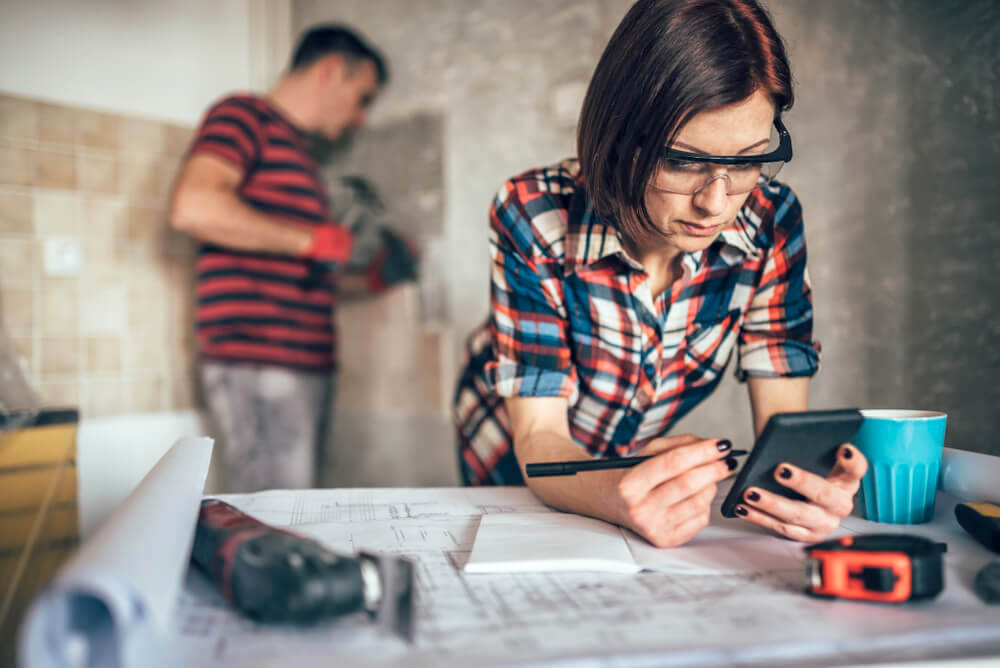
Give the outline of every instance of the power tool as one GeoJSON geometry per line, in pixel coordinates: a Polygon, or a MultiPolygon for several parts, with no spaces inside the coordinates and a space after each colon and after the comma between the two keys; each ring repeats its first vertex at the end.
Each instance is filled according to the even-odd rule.
{"type": "Polygon", "coordinates": [[[413,562],[404,557],[382,556],[363,553],[353,556],[336,555],[314,540],[285,529],[265,524],[225,502],[217,499],[205,499],[201,505],[192,552],[192,561],[209,575],[228,601],[243,613],[260,622],[309,624],[334,617],[365,611],[382,627],[410,642],[414,633],[413,615],[415,602],[413,562]]]}
{"type": "Polygon", "coordinates": [[[944,584],[942,557],[948,546],[922,537],[902,534],[870,534],[833,539],[806,547],[807,594],[824,598],[843,598],[877,602],[895,603],[933,599],[942,591],[944,584]]]}

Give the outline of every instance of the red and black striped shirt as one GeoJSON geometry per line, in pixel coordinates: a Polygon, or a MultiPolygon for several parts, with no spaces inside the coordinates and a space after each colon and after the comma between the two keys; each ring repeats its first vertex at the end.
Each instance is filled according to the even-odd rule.
{"type": "MultiPolygon", "coordinates": [[[[259,252],[243,252],[204,242],[200,248],[197,261],[197,299],[196,322],[201,357],[226,361],[244,361],[323,371],[336,366],[333,313],[336,302],[335,283],[327,277],[318,281],[309,259],[259,252]]],[[[216,103],[205,115],[188,155],[204,152],[218,156],[238,166],[244,175],[237,191],[244,202],[275,219],[294,225],[311,226],[333,224],[318,167],[308,152],[303,134],[265,100],[251,95],[232,95],[216,103]]]]}

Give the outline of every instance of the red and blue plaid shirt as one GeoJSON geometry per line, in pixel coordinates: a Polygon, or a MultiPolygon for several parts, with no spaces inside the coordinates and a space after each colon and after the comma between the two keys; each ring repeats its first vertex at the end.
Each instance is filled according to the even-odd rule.
{"type": "Polygon", "coordinates": [[[510,421],[502,401],[507,397],[567,397],[570,436],[596,458],[627,456],[660,436],[712,392],[736,349],[738,378],[812,376],[819,369],[819,346],[812,338],[812,308],[801,207],[791,189],[781,184],[762,185],[751,192],[735,220],[706,250],[682,255],[683,276],[655,299],[642,266],[626,253],[616,226],[596,214],[583,186],[577,161],[571,158],[551,167],[529,171],[506,182],[495,198],[490,215],[491,305],[489,321],[468,338],[466,363],[455,393],[455,418],[459,439],[461,472],[466,484],[523,484],[513,449],[510,421]]]}

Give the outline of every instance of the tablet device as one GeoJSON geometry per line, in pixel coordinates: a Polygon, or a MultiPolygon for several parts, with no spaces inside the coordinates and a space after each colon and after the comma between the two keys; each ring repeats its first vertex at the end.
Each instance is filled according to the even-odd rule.
{"type": "Polygon", "coordinates": [[[826,478],[835,463],[838,446],[851,441],[861,425],[863,418],[858,409],[835,410],[775,414],[770,418],[722,505],[721,512],[724,517],[735,517],[734,508],[743,502],[743,494],[748,487],[754,486],[796,500],[804,500],[803,496],[779,483],[774,477],[775,468],[781,463],[789,463],[826,478]]]}

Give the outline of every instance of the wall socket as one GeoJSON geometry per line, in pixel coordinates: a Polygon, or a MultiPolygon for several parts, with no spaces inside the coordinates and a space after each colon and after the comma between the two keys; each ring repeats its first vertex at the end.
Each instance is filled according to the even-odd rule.
{"type": "Polygon", "coordinates": [[[44,243],[44,270],[46,276],[59,277],[76,276],[80,274],[83,263],[83,251],[82,242],[79,238],[69,237],[47,238],[44,243]]]}

